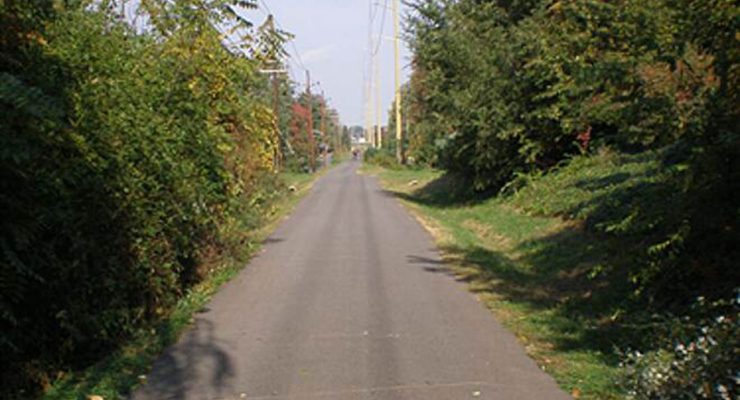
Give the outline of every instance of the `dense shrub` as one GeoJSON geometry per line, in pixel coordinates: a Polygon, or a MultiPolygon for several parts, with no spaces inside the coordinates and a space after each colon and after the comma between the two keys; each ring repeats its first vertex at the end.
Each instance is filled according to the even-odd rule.
{"type": "Polygon", "coordinates": [[[48,384],[56,370],[84,366],[146,324],[165,315],[186,290],[206,274],[204,261],[209,255],[240,246],[246,238],[237,227],[254,227],[273,193],[273,116],[254,92],[259,78],[253,61],[227,50],[215,25],[229,22],[228,1],[143,2],[150,25],[142,33],[120,20],[109,3],[34,1],[0,2],[0,196],[0,355],[0,393],[48,384]]]}
{"type": "Polygon", "coordinates": [[[624,151],[638,151],[680,142],[692,143],[702,137],[707,144],[737,143],[737,128],[729,121],[738,115],[737,94],[731,85],[737,81],[737,42],[738,6],[722,1],[702,2],[686,0],[678,3],[661,0],[612,2],[593,0],[535,1],[481,1],[416,0],[409,22],[414,69],[411,82],[412,149],[419,159],[434,159],[442,168],[469,176],[478,188],[502,186],[518,172],[549,168],[565,158],[604,144],[624,151]],[[718,130],[729,131],[720,138],[712,134],[718,130]]]}
{"type": "Polygon", "coordinates": [[[626,364],[629,373],[625,383],[631,398],[644,400],[663,399],[705,399],[732,400],[740,396],[740,366],[737,361],[740,357],[740,290],[733,299],[711,302],[701,298],[694,306],[693,317],[685,317],[666,323],[670,331],[668,344],[664,347],[647,353],[633,352],[628,354],[626,364]]]}

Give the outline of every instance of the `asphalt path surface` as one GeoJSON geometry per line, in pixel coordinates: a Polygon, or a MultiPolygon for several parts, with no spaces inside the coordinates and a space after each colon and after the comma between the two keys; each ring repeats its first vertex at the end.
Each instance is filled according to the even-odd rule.
{"type": "Polygon", "coordinates": [[[133,400],[300,399],[488,399],[534,400],[570,398],[526,356],[522,345],[458,282],[448,275],[429,234],[373,178],[356,174],[359,162],[348,162],[334,169],[317,181],[309,195],[268,239],[264,249],[241,274],[228,283],[196,317],[194,326],[159,358],[145,384],[131,395],[133,400]]]}

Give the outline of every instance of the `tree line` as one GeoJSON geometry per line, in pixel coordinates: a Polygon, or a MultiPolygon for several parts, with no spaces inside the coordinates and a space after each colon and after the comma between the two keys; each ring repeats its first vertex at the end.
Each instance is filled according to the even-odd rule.
{"type": "Polygon", "coordinates": [[[288,125],[290,105],[300,100],[288,79],[281,79],[278,94],[282,112],[277,119],[273,113],[273,87],[263,70],[278,63],[287,33],[255,28],[245,16],[257,3],[243,0],[141,0],[134,9],[124,1],[60,0],[7,0],[0,2],[0,328],[0,393],[33,392],[53,381],[58,371],[87,366],[146,326],[168,314],[189,289],[222,265],[218,260],[242,253],[251,246],[251,235],[281,191],[275,168],[277,157],[306,158],[306,148],[291,149],[288,125]]]}
{"type": "MultiPolygon", "coordinates": [[[[652,250],[675,261],[682,250],[693,248],[702,257],[702,268],[716,269],[720,277],[732,270],[725,259],[738,238],[740,211],[736,200],[740,194],[740,85],[740,6],[731,1],[597,0],[538,1],[421,0],[412,2],[413,11],[408,19],[408,37],[413,53],[413,72],[409,86],[408,112],[410,120],[409,151],[416,163],[436,166],[469,182],[479,192],[495,192],[512,184],[520,174],[553,171],[573,156],[606,150],[633,153],[660,150],[663,168],[670,177],[664,184],[673,186],[676,202],[665,199],[664,225],[672,221],[660,247],[652,250]]],[[[647,281],[664,267],[634,271],[647,281]]],[[[729,287],[738,282],[724,282],[729,287]]]]}
{"type": "MultiPolygon", "coordinates": [[[[693,150],[701,148],[722,159],[729,159],[737,142],[738,74],[738,6],[732,1],[558,1],[429,1],[412,2],[414,10],[408,24],[413,63],[411,118],[414,124],[412,153],[422,161],[470,176],[478,189],[500,186],[511,179],[514,172],[550,168],[569,156],[603,146],[631,152],[671,145],[675,146],[678,158],[693,165],[701,162],[693,150]]],[[[733,177],[718,169],[726,183],[733,177]]]]}

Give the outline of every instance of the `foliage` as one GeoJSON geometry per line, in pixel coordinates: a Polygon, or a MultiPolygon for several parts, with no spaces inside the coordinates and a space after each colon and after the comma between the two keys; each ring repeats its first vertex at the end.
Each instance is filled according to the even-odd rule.
{"type": "Polygon", "coordinates": [[[678,4],[661,0],[608,2],[595,0],[531,1],[483,1],[422,0],[414,2],[409,34],[414,56],[413,61],[411,118],[415,121],[411,140],[418,158],[430,159],[443,169],[465,173],[479,189],[506,184],[516,173],[550,168],[565,158],[605,144],[621,150],[635,151],[681,142],[693,147],[700,139],[715,146],[721,143],[713,132],[729,130],[721,140],[737,141],[736,128],[728,119],[737,115],[736,96],[729,88],[737,70],[738,7],[718,0],[713,6],[687,0],[678,4]],[[692,28],[697,22],[704,28],[698,31],[692,28]],[[718,34],[723,41],[711,41],[718,34]]]}
{"type": "Polygon", "coordinates": [[[671,336],[673,341],[668,343],[664,348],[644,354],[637,351],[628,354],[626,364],[629,373],[625,385],[630,391],[630,399],[705,399],[732,400],[740,396],[740,367],[737,362],[740,357],[740,291],[734,299],[717,301],[710,303],[701,297],[694,306],[694,314],[706,314],[702,317],[684,317],[670,324],[676,331],[671,336]]]}
{"type": "MultiPolygon", "coordinates": [[[[589,267],[603,259],[611,247],[591,238],[576,229],[577,224],[565,222],[556,217],[533,216],[517,208],[512,198],[472,198],[462,180],[438,170],[422,169],[383,170],[380,175],[384,189],[406,201],[436,238],[445,263],[439,266],[441,271],[465,283],[481,302],[492,310],[498,319],[520,339],[528,355],[535,359],[543,370],[553,375],[561,387],[583,399],[622,399],[622,390],[617,386],[618,360],[613,351],[616,339],[628,336],[609,325],[609,317],[614,314],[615,298],[624,293],[617,278],[610,285],[610,277],[588,278],[589,267]]],[[[591,175],[609,173],[591,166],[591,175]]],[[[542,182],[534,177],[530,182],[535,185],[542,182]]],[[[377,167],[364,167],[372,172],[377,167]]],[[[546,193],[540,193],[540,199],[546,197],[546,193]]]]}
{"type": "Polygon", "coordinates": [[[338,112],[327,105],[329,100],[323,95],[311,94],[309,111],[309,100],[308,93],[301,93],[292,103],[289,123],[290,153],[287,157],[286,164],[287,169],[294,172],[305,172],[311,170],[311,153],[315,157],[313,165],[315,169],[323,150],[337,149],[341,151],[348,148],[348,143],[342,137],[339,125],[338,112]],[[313,150],[311,145],[307,127],[310,119],[312,125],[313,139],[313,150]]]}
{"type": "MultiPolygon", "coordinates": [[[[505,200],[534,215],[557,215],[582,222],[583,229],[595,240],[582,245],[590,249],[586,254],[599,254],[598,262],[585,264],[583,258],[576,258],[585,272],[596,281],[607,281],[610,285],[609,293],[590,297],[589,310],[596,311],[597,298],[613,298],[601,315],[617,328],[618,336],[612,340],[617,348],[633,350],[627,354],[625,387],[636,393],[637,398],[684,398],[668,394],[685,393],[687,398],[722,398],[708,394],[702,397],[695,390],[712,382],[728,381],[737,367],[737,305],[724,299],[736,292],[740,278],[737,269],[716,259],[736,260],[737,252],[732,247],[714,251],[713,246],[735,239],[719,237],[708,243],[700,243],[686,231],[688,225],[682,189],[675,180],[674,171],[661,168],[674,149],[627,156],[606,152],[597,155],[576,157],[565,166],[542,177],[521,177],[522,182],[509,186],[505,200]],[[705,299],[693,304],[695,296],[705,299]],[[710,336],[714,342],[706,343],[710,336]]],[[[702,214],[708,218],[715,203],[702,204],[702,214]]],[[[732,385],[724,384],[730,393],[737,392],[732,385]]],[[[706,393],[712,393],[713,382],[706,393]]]]}
{"type": "Polygon", "coordinates": [[[277,192],[272,166],[275,145],[274,117],[259,90],[266,82],[258,73],[256,61],[227,49],[217,26],[246,27],[251,24],[237,13],[235,7],[253,8],[253,2],[229,0],[142,1],[138,10],[150,24],[140,30],[121,19],[113,1],[8,1],[0,2],[0,166],[0,201],[2,233],[0,237],[0,382],[2,397],[11,397],[23,390],[30,394],[49,385],[63,370],[87,366],[145,326],[167,315],[184,293],[218,265],[219,254],[238,253],[250,240],[249,231],[257,226],[277,192]]]}
{"type": "MultiPolygon", "coordinates": [[[[308,124],[310,112],[307,107],[304,107],[304,103],[297,102],[291,106],[290,133],[290,140],[292,152],[287,161],[286,166],[289,171],[296,172],[306,172],[310,171],[311,146],[309,142],[308,131],[308,124]]],[[[314,154],[316,154],[317,149],[314,145],[314,154]]]]}
{"type": "MultiPolygon", "coordinates": [[[[106,356],[88,368],[66,373],[59,379],[40,398],[44,400],[56,400],[89,398],[91,393],[107,399],[125,398],[132,388],[141,384],[141,376],[149,373],[152,364],[166,347],[176,341],[182,331],[192,326],[193,314],[201,310],[220,286],[239,273],[244,261],[240,258],[230,258],[200,282],[189,288],[171,312],[159,321],[140,330],[119,349],[106,356]]],[[[261,243],[274,229],[276,224],[284,218],[299,202],[305,196],[316,177],[316,175],[281,173],[276,181],[279,187],[275,194],[280,196],[271,206],[262,225],[257,229],[252,231],[253,245],[248,245],[247,256],[260,249],[255,243],[261,243]]]]}
{"type": "Polygon", "coordinates": [[[396,161],[396,157],[394,148],[389,147],[385,147],[381,149],[370,148],[364,151],[363,156],[363,162],[385,168],[394,169],[398,169],[399,167],[396,161]]]}
{"type": "MultiPolygon", "coordinates": [[[[658,353],[661,360],[680,342],[686,347],[708,333],[701,328],[712,330],[710,337],[717,342],[709,347],[706,359],[701,351],[684,360],[674,378],[684,379],[681,387],[702,386],[712,378],[700,378],[699,371],[722,383],[734,375],[727,370],[737,369],[737,307],[726,299],[738,282],[738,269],[715,270],[679,263],[637,286],[629,277],[649,278],[641,273],[649,262],[662,259],[643,250],[663,242],[666,232],[682,223],[682,210],[672,207],[680,196],[675,187],[666,184],[672,176],[662,169],[663,152],[649,152],[632,155],[603,151],[597,154],[578,156],[546,174],[519,175],[501,197],[476,197],[462,191],[460,178],[434,170],[388,170],[380,173],[385,188],[422,213],[425,223],[438,238],[449,267],[522,340],[529,354],[569,391],[579,390],[581,398],[623,398],[629,390],[637,390],[639,386],[670,388],[670,381],[648,380],[647,370],[670,366],[647,363],[658,353]],[[639,364],[619,368],[619,360],[626,354],[643,354],[639,364]],[[705,300],[692,304],[697,290],[706,294],[705,300]],[[615,384],[624,376],[623,389],[615,384]]],[[[734,393],[733,386],[725,383],[728,393],[734,393]]]]}
{"type": "MultiPolygon", "coordinates": [[[[398,143],[396,136],[396,104],[394,100],[388,112],[388,124],[385,129],[381,129],[382,141],[382,148],[395,154],[398,143]]],[[[410,88],[409,83],[404,83],[400,89],[402,94],[401,97],[402,120],[401,133],[402,137],[409,138],[409,127],[416,122],[411,120],[409,112],[410,100],[410,88]]],[[[426,159],[418,160],[413,155],[406,158],[406,165],[413,165],[421,163],[421,165],[431,165],[426,159]]],[[[404,150],[406,154],[413,150],[408,147],[414,143],[407,140],[403,140],[404,150]]],[[[411,154],[416,154],[413,151],[411,154]]]]}
{"type": "MultiPolygon", "coordinates": [[[[631,288],[626,296],[647,314],[683,313],[693,297],[703,296],[712,300],[726,298],[740,283],[736,265],[740,235],[740,208],[736,200],[740,194],[740,100],[737,89],[740,72],[740,7],[734,1],[596,0],[522,1],[416,0],[409,18],[409,38],[414,56],[411,82],[412,148],[415,156],[466,179],[479,191],[504,189],[504,194],[516,193],[521,202],[543,208],[541,215],[561,214],[577,220],[584,217],[588,233],[631,249],[617,262],[623,275],[614,275],[614,264],[592,271],[594,275],[608,274],[631,288]],[[587,194],[590,188],[568,186],[560,172],[568,163],[588,169],[589,157],[598,151],[626,153],[653,158],[658,153],[658,162],[642,183],[620,188],[623,183],[634,184],[633,176],[602,182],[603,201],[562,210],[569,197],[587,194]],[[552,199],[551,204],[542,204],[541,198],[552,199]]],[[[614,172],[627,171],[623,165],[614,164],[614,172]]]]}

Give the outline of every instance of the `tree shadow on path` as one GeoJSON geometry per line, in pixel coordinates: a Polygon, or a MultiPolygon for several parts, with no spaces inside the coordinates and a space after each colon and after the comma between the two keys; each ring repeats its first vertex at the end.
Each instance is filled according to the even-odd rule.
{"type": "Polygon", "coordinates": [[[132,394],[132,400],[183,399],[194,398],[194,392],[202,397],[207,392],[210,398],[220,398],[233,392],[231,379],[235,376],[233,364],[227,352],[219,346],[218,340],[215,336],[213,323],[202,317],[198,317],[194,329],[187,331],[178,343],[167,349],[153,366],[152,372],[147,379],[148,383],[132,394]]]}

